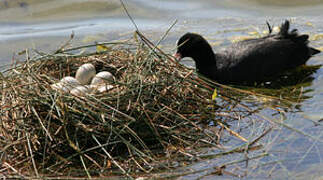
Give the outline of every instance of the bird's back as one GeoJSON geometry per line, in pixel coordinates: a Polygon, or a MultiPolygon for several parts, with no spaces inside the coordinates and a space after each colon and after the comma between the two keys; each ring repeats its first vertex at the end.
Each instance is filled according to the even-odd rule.
{"type": "Polygon", "coordinates": [[[281,27],[281,31],[277,34],[273,35],[269,35],[261,38],[245,40],[234,44],[223,51],[216,54],[217,68],[216,79],[227,82],[256,81],[264,79],[264,77],[273,75],[278,73],[298,66],[306,63],[306,62],[312,55],[321,52],[308,46],[308,35],[298,35],[296,30],[288,31],[289,27],[289,23],[287,20],[281,27]]]}

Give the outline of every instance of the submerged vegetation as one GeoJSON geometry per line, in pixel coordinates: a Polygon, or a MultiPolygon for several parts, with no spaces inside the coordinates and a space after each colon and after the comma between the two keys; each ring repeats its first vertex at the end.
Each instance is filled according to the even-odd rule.
{"type": "MultiPolygon", "coordinates": [[[[169,171],[192,161],[229,155],[235,153],[246,153],[262,149],[262,144],[258,142],[279,122],[260,113],[261,109],[268,108],[274,114],[281,114],[296,107],[298,102],[303,101],[302,87],[291,87],[295,93],[286,97],[283,93],[276,96],[263,95],[246,89],[238,89],[208,81],[197,76],[194,71],[178,63],[158,48],[140,33],[136,32],[138,37],[124,42],[109,42],[68,49],[69,42],[52,54],[39,53],[34,57],[27,57],[26,61],[13,64],[11,68],[2,73],[0,79],[1,117],[0,136],[0,172],[7,177],[64,177],[68,176],[85,177],[127,176],[131,178],[165,170],[169,171]],[[76,96],[52,89],[50,85],[67,76],[74,76],[78,67],[86,63],[94,64],[97,72],[107,70],[116,77],[112,89],[101,94],[88,94],[84,96],[76,96]],[[268,122],[266,126],[252,137],[245,137],[238,132],[237,128],[231,129],[231,123],[247,119],[268,122]],[[242,142],[241,146],[228,149],[221,145],[226,134],[242,142]],[[216,154],[200,155],[204,147],[211,147],[221,152],[216,154]],[[79,54],[75,51],[91,47],[98,47],[99,52],[79,54]]],[[[226,163],[213,169],[212,173],[220,175],[241,176],[226,170],[226,166],[269,155],[265,150],[253,154],[246,160],[226,163]]]]}

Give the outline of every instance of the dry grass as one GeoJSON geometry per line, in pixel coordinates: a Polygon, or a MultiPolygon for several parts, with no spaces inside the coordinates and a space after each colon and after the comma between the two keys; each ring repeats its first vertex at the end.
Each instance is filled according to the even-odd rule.
{"type": "MultiPolygon", "coordinates": [[[[1,75],[0,90],[1,103],[0,150],[1,166],[0,172],[9,177],[74,176],[103,176],[120,175],[132,177],[139,172],[149,173],[175,167],[174,162],[195,160],[200,148],[205,147],[221,148],[220,144],[221,132],[226,131],[242,141],[246,142],[246,147],[234,149],[226,154],[261,148],[255,143],[269,131],[264,131],[262,136],[256,138],[250,142],[236,132],[230,129],[223,120],[228,119],[235,120],[259,111],[240,104],[236,97],[246,96],[254,93],[225,86],[201,80],[193,71],[179,64],[163,52],[154,47],[152,43],[139,33],[140,41],[132,40],[128,42],[105,43],[109,50],[104,52],[88,54],[74,55],[69,52],[83,47],[68,49],[61,48],[52,55],[42,54],[18,64],[1,75]],[[79,97],[53,90],[49,86],[63,77],[69,75],[74,76],[77,68],[84,63],[91,63],[95,65],[97,72],[107,70],[113,73],[116,78],[113,89],[102,94],[90,95],[79,97]],[[214,87],[221,87],[219,91],[220,100],[217,104],[211,99],[214,87]],[[205,127],[211,124],[218,128],[206,131],[205,127]],[[233,110],[239,108],[238,112],[233,110]]],[[[267,96],[258,96],[274,102],[278,99],[271,99],[267,96]]]]}

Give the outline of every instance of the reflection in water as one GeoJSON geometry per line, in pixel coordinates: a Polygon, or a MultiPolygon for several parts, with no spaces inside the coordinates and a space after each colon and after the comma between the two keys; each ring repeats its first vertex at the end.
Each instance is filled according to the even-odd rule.
{"type": "MultiPolygon", "coordinates": [[[[314,91],[310,87],[315,79],[313,76],[322,65],[313,65],[311,66],[301,66],[295,69],[284,72],[274,78],[268,79],[269,81],[259,84],[250,84],[248,88],[248,86],[234,86],[242,90],[237,93],[233,93],[233,91],[228,91],[224,88],[225,89],[220,88],[222,95],[228,97],[233,97],[241,103],[246,103],[245,106],[251,108],[257,108],[251,111],[252,112],[263,110],[267,111],[269,106],[271,110],[272,109],[279,109],[284,111],[281,111],[285,113],[289,112],[293,113],[301,111],[302,102],[313,97],[307,93],[314,91]]],[[[228,104],[224,106],[231,106],[228,104]]]]}
{"type": "Polygon", "coordinates": [[[289,70],[282,73],[278,75],[273,77],[269,77],[266,82],[267,83],[257,84],[256,87],[263,87],[267,88],[278,89],[286,87],[295,86],[302,87],[300,86],[306,87],[311,85],[313,80],[315,79],[313,75],[313,74],[317,72],[317,70],[321,68],[321,65],[304,65],[293,69],[289,70]]]}

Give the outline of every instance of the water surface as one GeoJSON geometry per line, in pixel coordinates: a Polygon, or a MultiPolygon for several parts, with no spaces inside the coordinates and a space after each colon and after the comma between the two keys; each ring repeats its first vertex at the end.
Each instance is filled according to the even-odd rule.
{"type": "MultiPolygon", "coordinates": [[[[177,1],[173,0],[126,0],[124,1],[140,30],[153,40],[157,41],[173,22],[177,19],[177,23],[163,43],[165,52],[173,53],[175,42],[186,31],[201,33],[211,42],[215,50],[222,48],[230,44],[237,38],[247,36],[267,30],[266,21],[276,26],[281,24],[286,19],[291,19],[293,28],[298,28],[300,32],[308,33],[311,38],[311,46],[323,48],[323,16],[322,12],[323,6],[323,0],[287,0],[283,1],[277,0],[225,0],[221,1],[205,0],[198,1],[194,0],[177,1]]],[[[117,0],[76,0],[70,1],[48,0],[0,0],[0,65],[9,64],[13,60],[25,59],[18,54],[21,50],[34,48],[46,52],[52,52],[67,40],[73,31],[76,35],[73,41],[74,46],[91,43],[98,41],[107,41],[127,38],[131,36],[134,28],[117,0]]],[[[304,90],[312,90],[305,94],[311,98],[304,101],[297,112],[287,112],[283,118],[286,124],[312,137],[308,137],[287,128],[276,126],[277,128],[264,139],[270,157],[261,158],[252,163],[248,170],[248,178],[255,178],[266,177],[276,179],[297,178],[302,179],[306,177],[318,178],[323,175],[323,143],[314,138],[322,140],[323,132],[322,122],[323,116],[323,69],[321,68],[313,75],[314,79],[310,84],[304,86],[304,90]]],[[[240,154],[220,159],[210,159],[194,164],[188,168],[195,170],[202,170],[244,157],[240,154]]],[[[184,176],[183,179],[203,177],[205,179],[214,179],[216,175],[203,176],[209,171],[184,176]]],[[[265,123],[259,122],[246,122],[236,126],[238,130],[242,126],[258,126],[264,128],[265,123]]],[[[323,52],[310,60],[308,64],[323,64],[323,52]]],[[[240,141],[230,140],[224,146],[233,147],[240,145],[240,141]]],[[[262,132],[251,132],[247,130],[240,132],[247,137],[251,137],[262,132]]],[[[205,154],[218,152],[218,150],[209,149],[205,154]]],[[[270,112],[265,111],[261,113],[271,116],[270,112]]],[[[185,168],[178,171],[186,171],[185,168]]]]}

